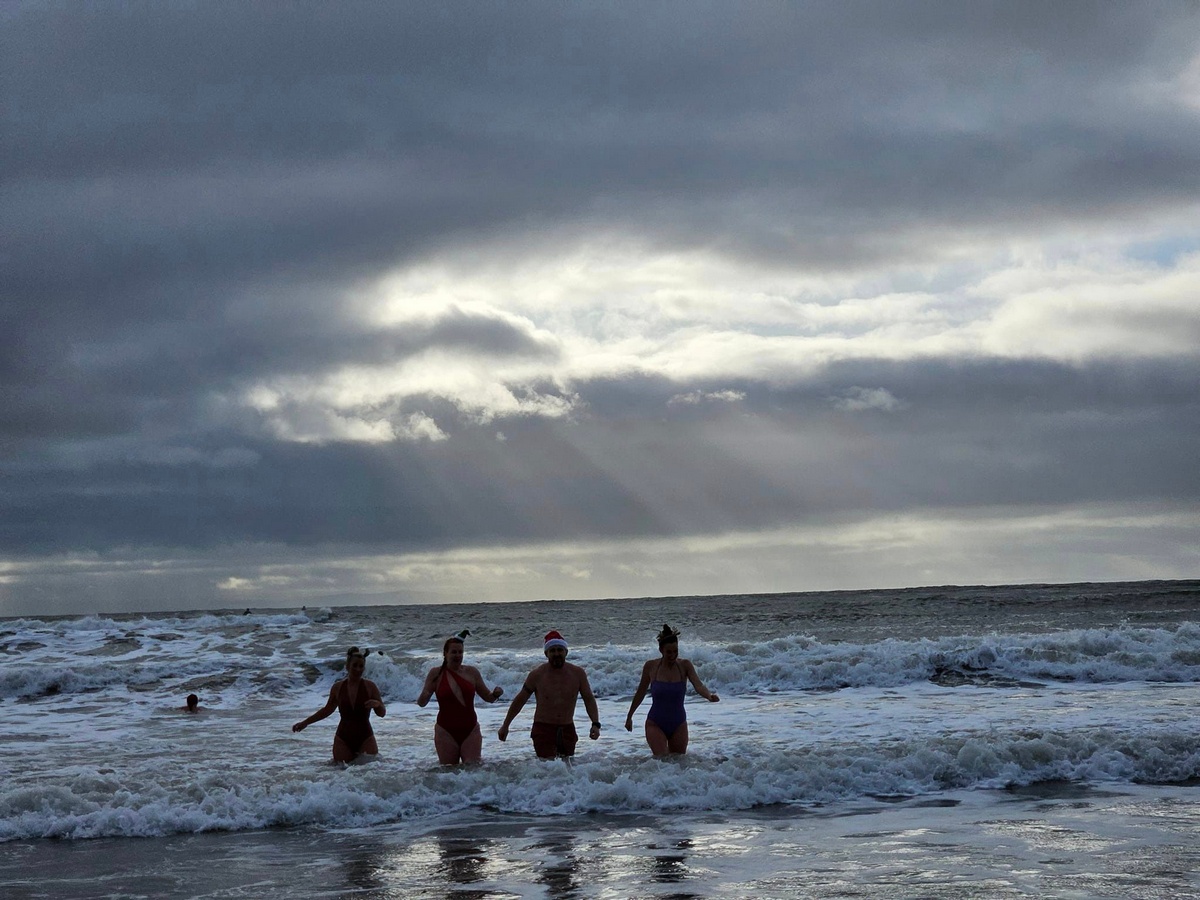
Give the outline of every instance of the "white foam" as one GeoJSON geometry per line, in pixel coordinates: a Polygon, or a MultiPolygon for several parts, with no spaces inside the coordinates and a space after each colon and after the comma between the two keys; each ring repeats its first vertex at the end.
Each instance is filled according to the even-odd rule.
{"type": "Polygon", "coordinates": [[[690,755],[666,762],[651,760],[641,731],[647,700],[630,735],[620,727],[648,650],[642,643],[572,641],[571,660],[586,667],[605,725],[600,742],[582,741],[573,767],[534,760],[527,733],[534,704],[521,713],[506,744],[496,741],[496,728],[529,669],[543,660],[535,649],[472,640],[467,655],[489,684],[506,688],[503,702],[479,706],[486,765],[464,771],[437,767],[431,739],[436,708],[414,706],[426,672],[439,663],[441,631],[398,615],[385,622],[373,611],[5,621],[0,635],[0,837],[143,835],[290,824],[350,827],[484,808],[529,815],[744,809],[773,804],[814,805],[877,795],[914,795],[1020,785],[1054,778],[1098,782],[1184,782],[1200,776],[1200,728],[1190,715],[1200,702],[1200,629],[1193,625],[1080,629],[1039,634],[995,633],[867,642],[833,641],[795,632],[762,640],[686,641],[681,648],[722,702],[709,705],[689,691],[690,755]],[[294,736],[290,724],[323,705],[350,644],[384,647],[368,657],[366,673],[383,691],[389,715],[373,721],[381,750],[379,761],[342,770],[326,765],[337,715],[294,736]],[[177,711],[191,691],[208,711],[194,717],[177,711]]]}

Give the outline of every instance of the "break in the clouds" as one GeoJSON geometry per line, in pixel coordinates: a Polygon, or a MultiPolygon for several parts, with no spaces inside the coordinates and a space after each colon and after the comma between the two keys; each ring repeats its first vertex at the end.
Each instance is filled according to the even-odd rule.
{"type": "Polygon", "coordinates": [[[1012,581],[1195,576],[1198,564],[1200,408],[1200,11],[1191,3],[522,4],[169,4],[21,2],[0,11],[0,612],[659,594],[1012,581]]]}

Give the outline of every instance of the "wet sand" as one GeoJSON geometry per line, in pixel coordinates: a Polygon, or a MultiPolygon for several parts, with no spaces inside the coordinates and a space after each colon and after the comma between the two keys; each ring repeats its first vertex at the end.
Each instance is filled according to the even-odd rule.
{"type": "Polygon", "coordinates": [[[1200,787],[1088,788],[1080,785],[1048,784],[1012,791],[976,791],[921,798],[877,798],[834,808],[771,807],[747,812],[642,816],[523,817],[484,812],[457,819],[342,830],[278,829],[151,838],[13,842],[0,846],[0,894],[11,900],[95,898],[460,898],[742,897],[815,898],[1200,898],[1200,787]]]}

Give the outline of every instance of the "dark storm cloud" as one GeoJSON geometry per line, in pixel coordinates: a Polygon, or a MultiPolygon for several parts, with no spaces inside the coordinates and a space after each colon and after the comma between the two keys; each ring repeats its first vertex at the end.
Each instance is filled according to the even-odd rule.
{"type": "MultiPolygon", "coordinates": [[[[967,227],[986,219],[1087,214],[1196,190],[1200,140],[1194,112],[1146,93],[1184,64],[1200,14],[1186,3],[1133,8],[1087,4],[754,5],[657,4],[646,10],[606,5],[439,6],[353,3],[328,6],[255,5],[28,7],[9,22],[5,76],[9,120],[0,160],[19,201],[13,215],[47,227],[42,187],[92,185],[76,220],[53,223],[88,244],[114,220],[179,232],[202,229],[214,269],[318,260],[326,264],[378,264],[422,243],[458,238],[537,215],[555,221],[584,212],[691,241],[805,248],[832,230],[848,260],[879,252],[879,236],[902,221],[937,216],[967,227]],[[688,209],[706,212],[703,234],[685,219],[688,209]],[[130,178],[149,179],[127,205],[130,178]]],[[[153,253],[134,236],[117,247],[134,269],[153,253]]],[[[101,255],[96,264],[107,273],[116,261],[101,255]]]]}
{"type": "Polygon", "coordinates": [[[558,353],[553,343],[503,319],[452,309],[437,318],[385,328],[291,312],[260,315],[249,330],[235,323],[195,321],[184,315],[175,321],[128,325],[80,348],[28,342],[7,359],[11,374],[0,385],[0,429],[17,448],[28,453],[30,439],[65,439],[111,435],[158,425],[161,434],[204,427],[201,420],[212,391],[235,391],[255,377],[319,373],[345,365],[376,366],[399,362],[432,349],[470,354],[481,358],[514,356],[552,360],[558,353]]]}
{"type": "Polygon", "coordinates": [[[239,391],[270,378],[314,378],[346,366],[381,367],[440,351],[487,366],[492,359],[556,361],[568,351],[529,322],[464,306],[399,325],[376,325],[351,298],[356,287],[442,251],[489,259],[501,239],[551,254],[594,231],[669,250],[701,248],[818,273],[927,262],[977,234],[1032,239],[1060,224],[1175,216],[1195,207],[1200,186],[1200,117],[1173,86],[1196,51],[1200,9],[1193,3],[869,3],[789,4],[48,3],[10,3],[0,16],[0,551],[19,554],[145,546],[202,548],[247,542],[409,549],[580,536],[675,535],[772,526],[845,510],[1196,497],[1197,375],[1193,362],[859,361],[833,364],[783,387],[749,375],[682,383],[641,373],[562,384],[546,373],[509,389],[571,398],[569,418],[482,414],[440,394],[379,401],[381,419],[430,414],[450,440],[368,445],[272,441],[258,410],[229,408],[239,391]]]}
{"type": "Polygon", "coordinates": [[[195,318],[219,316],[245,284],[282,276],[347,280],[395,264],[432,245],[464,241],[518,224],[526,228],[590,218],[665,241],[779,255],[826,267],[921,251],[913,237],[929,226],[971,228],[1056,221],[1147,204],[1191,204],[1200,178],[1200,130],[1195,112],[1144,93],[1179,71],[1200,15],[1186,3],[1143,8],[1064,4],[767,6],[660,4],[639,12],[605,5],[435,6],[416,4],[113,4],[24,4],[9,15],[3,38],[4,127],[0,150],[5,205],[6,331],[10,340],[35,340],[33,329],[119,326],[186,306],[195,318]]]}
{"type": "Polygon", "coordinates": [[[0,542],[10,550],[32,552],[65,545],[99,551],[154,544],[201,548],[245,541],[300,545],[346,544],[391,551],[443,549],[457,544],[552,540],[563,537],[671,536],[779,526],[851,510],[897,511],[953,505],[991,507],[1155,499],[1200,501],[1200,476],[1191,461],[1200,432],[1200,415],[1194,391],[1200,372],[1195,364],[1160,367],[1129,365],[1116,380],[1106,369],[986,362],[973,364],[873,363],[849,369],[835,367],[809,384],[782,391],[745,383],[743,399],[706,409],[667,403],[674,385],[658,380],[593,383],[579,386],[585,413],[572,423],[517,418],[483,425],[463,419],[445,444],[319,445],[246,444],[234,456],[216,451],[161,460],[113,460],[73,471],[32,469],[8,495],[0,542]],[[903,402],[897,411],[849,412],[830,402],[868,376],[903,402]]]}

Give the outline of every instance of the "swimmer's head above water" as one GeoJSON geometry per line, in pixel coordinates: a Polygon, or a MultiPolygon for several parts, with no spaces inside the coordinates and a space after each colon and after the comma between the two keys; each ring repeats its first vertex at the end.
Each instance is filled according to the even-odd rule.
{"type": "Polygon", "coordinates": [[[345,664],[346,671],[352,676],[356,677],[360,677],[365,669],[365,660],[371,650],[364,648],[352,647],[347,650],[345,664]]]}
{"type": "Polygon", "coordinates": [[[461,663],[465,639],[470,633],[468,629],[464,629],[459,632],[446,639],[443,646],[443,667],[445,667],[450,660],[451,653],[456,657],[456,662],[461,663]]]}
{"type": "Polygon", "coordinates": [[[544,652],[552,668],[561,669],[565,663],[568,652],[567,642],[557,630],[552,630],[545,635],[544,642],[544,652]]]}

